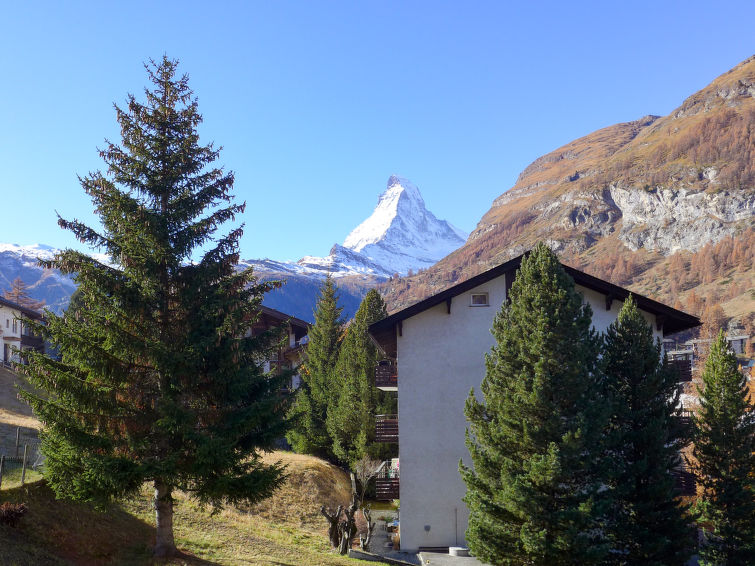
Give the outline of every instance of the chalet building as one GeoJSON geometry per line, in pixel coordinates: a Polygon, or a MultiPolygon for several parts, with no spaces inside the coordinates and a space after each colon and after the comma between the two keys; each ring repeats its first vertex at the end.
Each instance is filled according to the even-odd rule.
{"type": "Polygon", "coordinates": [[[39,351],[44,350],[44,342],[42,338],[34,335],[19,318],[23,316],[35,320],[42,320],[42,315],[38,312],[27,308],[0,297],[0,337],[2,341],[2,348],[0,352],[0,364],[5,365],[19,361],[18,353],[14,349],[22,351],[32,349],[39,351]]]}
{"type": "MultiPolygon", "coordinates": [[[[260,316],[249,330],[249,335],[253,336],[275,327],[285,324],[287,329],[287,338],[284,344],[273,353],[270,359],[264,361],[264,372],[272,371],[279,372],[290,369],[295,369],[302,360],[305,339],[311,325],[307,322],[274,309],[262,306],[260,316]]],[[[285,389],[289,393],[299,387],[300,381],[299,375],[295,374],[285,389]]]]}
{"type": "MultiPolygon", "coordinates": [[[[396,313],[370,326],[369,332],[387,358],[376,368],[376,386],[384,390],[397,392],[399,413],[392,416],[382,415],[378,420],[378,439],[399,443],[399,459],[384,465],[378,483],[378,493],[384,498],[400,497],[400,531],[402,548],[408,551],[456,546],[464,543],[469,513],[462,499],[467,489],[458,471],[459,461],[472,465],[465,443],[466,420],[463,406],[471,388],[478,392],[485,373],[485,355],[495,343],[491,331],[494,317],[506,299],[521,260],[520,256],[396,313]]],[[[616,319],[623,302],[631,293],[627,290],[564,265],[593,312],[593,327],[602,332],[616,319]]],[[[699,325],[698,318],[633,293],[637,305],[658,339],[699,325]]],[[[688,362],[680,359],[679,366],[689,366],[688,362]]]]}

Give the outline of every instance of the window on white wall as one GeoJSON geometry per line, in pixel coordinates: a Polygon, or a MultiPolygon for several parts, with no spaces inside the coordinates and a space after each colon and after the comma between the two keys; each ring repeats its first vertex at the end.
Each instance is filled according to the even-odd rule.
{"type": "Polygon", "coordinates": [[[472,293],[470,300],[470,306],[489,306],[489,302],[488,293],[472,293]]]}

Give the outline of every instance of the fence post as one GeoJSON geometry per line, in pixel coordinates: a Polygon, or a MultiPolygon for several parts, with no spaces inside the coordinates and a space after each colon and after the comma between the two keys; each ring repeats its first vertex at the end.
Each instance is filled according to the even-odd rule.
{"type": "Polygon", "coordinates": [[[18,458],[20,433],[20,427],[17,427],[17,431],[15,445],[15,458],[18,458]]]}
{"type": "Polygon", "coordinates": [[[4,455],[0,455],[0,490],[2,486],[2,482],[4,463],[5,457],[4,455]]]}
{"type": "Polygon", "coordinates": [[[27,458],[28,444],[24,444],[24,454],[23,459],[22,470],[21,485],[23,486],[25,481],[26,463],[27,458]]]}

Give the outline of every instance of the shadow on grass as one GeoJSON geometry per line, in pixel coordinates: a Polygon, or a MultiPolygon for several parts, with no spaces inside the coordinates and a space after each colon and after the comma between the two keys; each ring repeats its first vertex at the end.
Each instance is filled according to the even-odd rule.
{"type": "Polygon", "coordinates": [[[189,555],[181,555],[167,562],[153,562],[154,527],[128,513],[116,504],[107,506],[103,511],[95,510],[91,504],[56,499],[54,494],[44,481],[0,492],[0,502],[26,503],[29,510],[15,529],[0,525],[0,561],[4,564],[33,565],[46,565],[71,564],[83,566],[96,566],[109,564],[128,565],[161,564],[183,564],[201,566],[213,566],[217,564],[189,555]]]}

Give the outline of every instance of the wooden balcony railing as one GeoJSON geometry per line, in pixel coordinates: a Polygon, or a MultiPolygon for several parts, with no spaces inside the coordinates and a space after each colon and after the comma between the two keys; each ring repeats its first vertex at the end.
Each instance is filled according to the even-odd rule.
{"type": "Polygon", "coordinates": [[[399,469],[391,467],[391,461],[386,461],[381,470],[376,477],[376,500],[388,500],[399,499],[399,469]]]}
{"type": "Polygon", "coordinates": [[[376,388],[386,391],[397,391],[397,375],[396,366],[388,360],[384,360],[379,362],[375,370],[375,384],[376,388]]]}
{"type": "Polygon", "coordinates": [[[673,472],[675,480],[676,486],[682,496],[694,496],[696,493],[696,484],[695,475],[687,469],[680,469],[673,472]]]}
{"type": "Polygon", "coordinates": [[[692,360],[679,359],[677,360],[668,360],[669,366],[676,368],[679,374],[679,382],[688,382],[692,381],[692,360]]]}
{"type": "Polygon", "coordinates": [[[679,419],[679,423],[687,430],[691,429],[692,423],[692,410],[682,408],[678,412],[676,418],[679,419]]]}
{"type": "Polygon", "coordinates": [[[375,442],[392,443],[398,443],[399,438],[398,419],[398,415],[376,415],[376,431],[375,442]]]}

